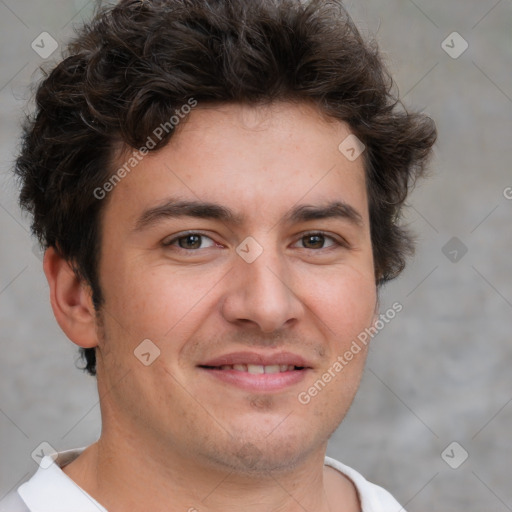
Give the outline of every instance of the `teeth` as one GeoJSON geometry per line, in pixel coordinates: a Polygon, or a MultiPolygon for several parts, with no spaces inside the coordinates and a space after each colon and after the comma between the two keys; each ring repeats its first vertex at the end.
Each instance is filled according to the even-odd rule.
{"type": "Polygon", "coordinates": [[[296,370],[294,365],[268,365],[240,364],[236,364],[234,365],[224,365],[220,366],[220,370],[234,370],[243,372],[247,372],[253,374],[273,374],[283,372],[292,371],[296,370]]]}
{"type": "Polygon", "coordinates": [[[247,368],[248,373],[255,374],[261,374],[265,373],[265,367],[261,365],[255,365],[249,364],[248,363],[247,368]]]}

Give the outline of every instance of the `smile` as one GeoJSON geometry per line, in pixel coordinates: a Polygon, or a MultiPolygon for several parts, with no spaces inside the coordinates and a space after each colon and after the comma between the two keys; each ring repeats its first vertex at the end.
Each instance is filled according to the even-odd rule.
{"type": "Polygon", "coordinates": [[[302,367],[298,367],[294,365],[277,365],[267,365],[245,364],[235,364],[233,365],[222,365],[219,367],[211,367],[205,366],[205,368],[216,370],[224,371],[228,370],[232,370],[240,372],[245,372],[256,375],[259,374],[274,374],[295,371],[305,369],[302,367]]]}

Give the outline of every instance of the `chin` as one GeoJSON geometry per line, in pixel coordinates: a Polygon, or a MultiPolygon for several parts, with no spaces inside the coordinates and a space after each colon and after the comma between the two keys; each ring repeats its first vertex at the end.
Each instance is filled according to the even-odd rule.
{"type": "Polygon", "coordinates": [[[302,433],[293,433],[289,430],[283,430],[280,436],[271,433],[248,435],[231,439],[227,450],[220,450],[209,454],[209,458],[217,467],[234,472],[238,474],[268,476],[270,472],[278,473],[292,470],[304,461],[315,451],[325,448],[328,440],[313,439],[311,435],[307,436],[302,433]]]}

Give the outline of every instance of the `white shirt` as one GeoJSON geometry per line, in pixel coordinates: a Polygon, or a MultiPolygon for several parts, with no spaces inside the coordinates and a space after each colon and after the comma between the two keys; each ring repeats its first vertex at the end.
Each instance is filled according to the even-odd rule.
{"type": "MultiPolygon", "coordinates": [[[[32,477],[0,502],[0,512],[109,512],[64,473],[61,468],[74,460],[85,448],[78,449],[61,452],[52,456],[45,456],[40,463],[40,467],[32,477]]],[[[325,457],[325,464],[337,470],[352,481],[358,492],[363,512],[406,512],[396,500],[384,489],[367,481],[363,476],[353,469],[329,457],[325,457]]]]}

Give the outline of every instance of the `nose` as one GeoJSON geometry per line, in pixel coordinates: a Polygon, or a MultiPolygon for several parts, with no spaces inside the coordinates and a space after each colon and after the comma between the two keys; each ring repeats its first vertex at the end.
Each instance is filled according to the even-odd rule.
{"type": "Polygon", "coordinates": [[[243,326],[255,325],[264,333],[271,333],[286,327],[290,327],[300,319],[304,311],[302,302],[297,296],[290,278],[291,273],[286,269],[286,264],[278,254],[271,254],[269,250],[265,250],[253,263],[248,263],[238,256],[234,263],[235,267],[229,276],[231,282],[222,304],[222,314],[227,321],[243,326]]]}

